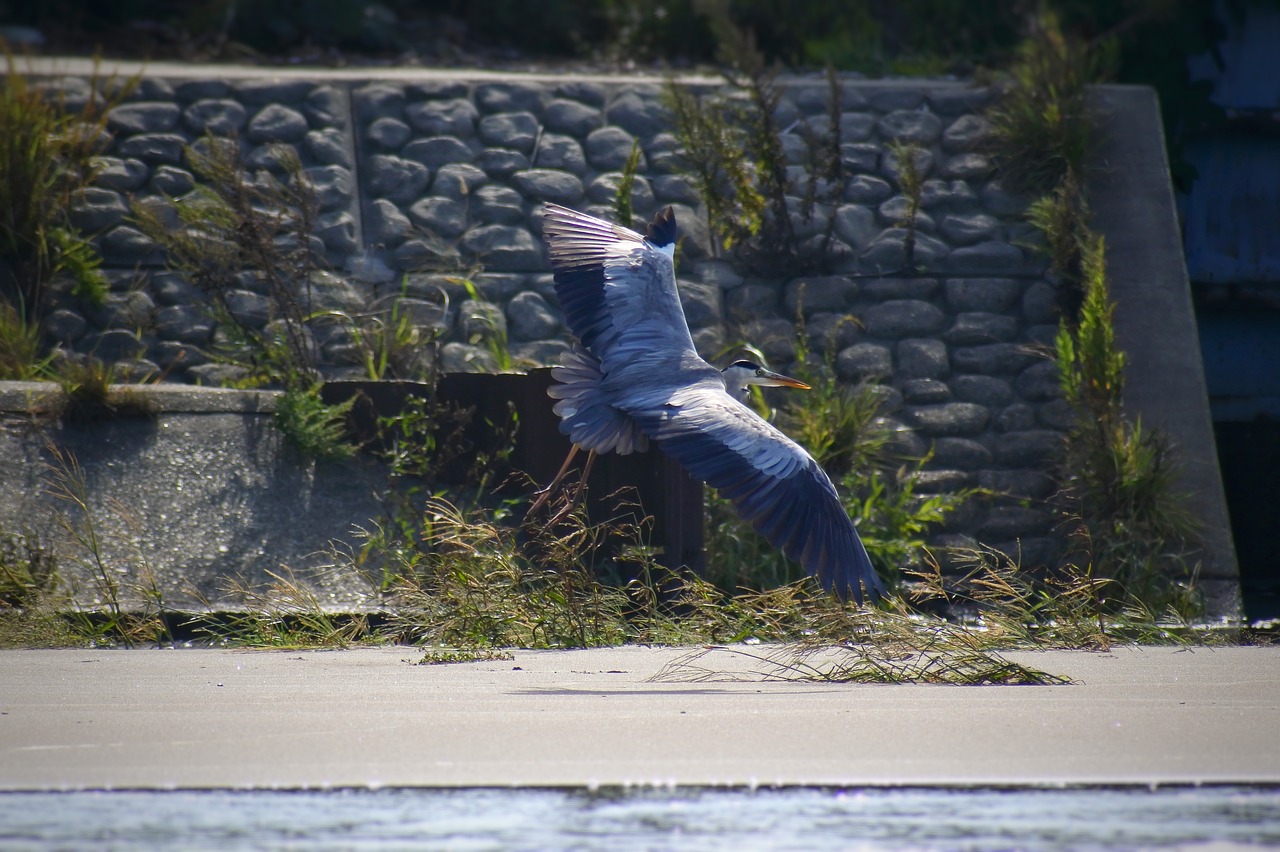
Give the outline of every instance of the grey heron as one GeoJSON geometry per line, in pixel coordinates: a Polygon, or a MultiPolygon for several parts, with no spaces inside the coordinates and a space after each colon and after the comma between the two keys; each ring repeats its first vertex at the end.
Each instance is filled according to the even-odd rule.
{"type": "Polygon", "coordinates": [[[736,362],[722,372],[698,356],[682,309],[674,273],[675,215],[669,206],[655,216],[644,234],[549,202],[543,209],[543,230],[554,275],[556,292],[568,323],[579,342],[551,374],[557,383],[550,388],[561,429],[575,447],[555,480],[559,481],[579,448],[590,451],[583,480],[596,453],[644,451],[651,442],[693,476],[715,488],[768,541],[842,598],[880,597],[885,590],[829,477],[809,453],[741,402],[742,391],[751,385],[807,387],[803,383],[768,371],[751,362],[736,362]]]}

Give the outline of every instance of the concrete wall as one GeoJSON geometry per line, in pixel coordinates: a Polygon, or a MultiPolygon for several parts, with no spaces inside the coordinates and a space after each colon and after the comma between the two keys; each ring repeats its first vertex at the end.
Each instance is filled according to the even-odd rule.
{"type": "MultiPolygon", "coordinates": [[[[477,317],[489,311],[506,326],[519,364],[553,364],[568,340],[540,244],[537,209],[546,200],[604,214],[632,143],[644,153],[634,197],[638,217],[671,203],[685,238],[680,278],[685,309],[700,352],[712,359],[738,339],[754,343],[783,371],[792,362],[797,309],[816,344],[834,336],[840,379],[885,383],[888,415],[909,449],[934,451],[924,491],[980,485],[1001,495],[961,511],[933,543],[978,541],[1018,551],[1028,565],[1053,560],[1063,546],[1046,501],[1070,416],[1046,352],[1057,325],[1044,259],[1026,246],[1025,201],[1003,187],[982,147],[989,91],[957,83],[844,81],[840,94],[841,178],[813,222],[795,221],[801,235],[815,239],[831,224],[836,240],[820,274],[761,278],[716,251],[696,189],[684,175],[657,78],[424,72],[293,72],[262,80],[260,70],[153,66],[129,100],[113,112],[104,176],[77,204],[80,223],[95,230],[112,271],[113,293],[104,309],[83,311],[69,301],[51,316],[46,332],[71,350],[115,358],[126,373],[168,370],[171,380],[215,383],[228,373],[204,352],[216,330],[201,311],[203,295],[162,266],[158,252],[127,219],[130,205],[188,192],[194,181],[180,151],[206,131],[236,133],[248,162],[270,170],[275,143],[292,145],[319,189],[323,208],[320,235],[333,272],[313,281],[314,307],[358,313],[408,296],[418,321],[445,334],[440,358],[446,370],[491,369],[489,353],[472,343],[477,317]],[[925,185],[910,258],[902,221],[904,201],[889,144],[919,145],[925,185]],[[443,262],[484,267],[473,279],[489,305],[470,302],[457,281],[434,271],[443,262]]],[[[1232,612],[1235,571],[1210,434],[1178,427],[1204,413],[1203,383],[1185,382],[1186,365],[1169,363],[1166,354],[1198,352],[1177,242],[1157,114],[1123,107],[1151,97],[1137,89],[1105,89],[1109,169],[1126,181],[1101,182],[1094,203],[1112,246],[1122,338],[1134,364],[1130,410],[1172,425],[1191,472],[1190,488],[1218,509],[1202,511],[1213,532],[1205,576],[1219,586],[1214,611],[1232,612]],[[1157,267],[1167,272],[1148,280],[1172,318],[1155,329],[1128,322],[1127,272],[1157,267]],[[1115,214],[1138,198],[1158,240],[1125,240],[1131,218],[1115,214]],[[1140,395],[1164,381],[1177,390],[1140,395]]],[[[777,113],[795,196],[807,182],[805,128],[821,133],[830,120],[826,82],[786,79],[777,113]]],[[[329,378],[359,376],[350,336],[333,328],[316,332],[329,378]]],[[[245,276],[238,303],[251,322],[270,322],[275,308],[251,275],[245,276]]],[[[74,69],[57,84],[72,97],[88,97],[86,75],[74,69]]],[[[723,94],[716,80],[682,80],[704,95],[723,94]]]]}

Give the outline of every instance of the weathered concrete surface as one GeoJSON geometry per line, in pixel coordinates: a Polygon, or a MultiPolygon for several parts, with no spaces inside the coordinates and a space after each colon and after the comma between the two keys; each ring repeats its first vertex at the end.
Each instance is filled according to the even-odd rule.
{"type": "Polygon", "coordinates": [[[1099,139],[1089,188],[1094,227],[1105,237],[1107,273],[1115,307],[1115,336],[1128,356],[1124,400],[1129,416],[1140,417],[1144,428],[1161,430],[1173,443],[1181,469],[1181,484],[1193,513],[1202,522],[1203,560],[1200,582],[1212,613],[1229,616],[1241,614],[1238,566],[1214,440],[1197,327],[1173,196],[1157,97],[1149,87],[1108,86],[1096,88],[1091,106],[1102,114],[1107,133],[1099,139]]]}
{"type": "MultiPolygon", "coordinates": [[[[650,678],[689,650],[632,647],[572,652],[515,652],[514,660],[444,666],[413,666],[421,651],[401,647],[340,652],[128,651],[0,651],[0,790],[123,788],[670,784],[1016,785],[1280,782],[1280,648],[1119,649],[1111,653],[1053,652],[1009,655],[1021,662],[1074,679],[1073,685],[1048,687],[861,686],[719,680],[697,683],[655,682],[650,678]]],[[[702,664],[729,673],[751,668],[749,659],[720,650],[702,664]]]]}
{"type": "Polygon", "coordinates": [[[117,419],[84,426],[39,425],[23,412],[52,388],[51,384],[0,382],[0,530],[31,533],[58,553],[58,571],[79,606],[100,605],[105,598],[93,554],[64,530],[69,522],[82,536],[92,529],[124,605],[138,602],[144,587],[154,585],[167,607],[179,609],[236,608],[242,602],[227,589],[230,581],[261,587],[272,582],[272,573],[289,575],[316,593],[322,605],[348,609],[366,597],[369,585],[353,571],[340,572],[328,546],[354,543],[353,529],[383,516],[374,488],[386,473],[369,459],[316,463],[287,446],[272,421],[275,393],[155,385],[142,390],[157,409],[154,417],[117,419]],[[47,439],[79,463],[80,475],[72,478],[51,452],[47,439]],[[50,493],[71,486],[90,509],[88,519],[74,501],[50,493]]]}

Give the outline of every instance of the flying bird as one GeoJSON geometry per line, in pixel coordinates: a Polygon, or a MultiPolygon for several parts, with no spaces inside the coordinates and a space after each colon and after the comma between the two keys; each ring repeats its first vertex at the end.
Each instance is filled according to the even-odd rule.
{"type": "Polygon", "coordinates": [[[579,448],[589,451],[583,482],[597,453],[644,451],[651,443],[726,498],[763,537],[843,599],[879,598],[885,590],[829,477],[811,455],[743,403],[744,392],[752,385],[808,388],[803,382],[773,373],[749,361],[738,361],[721,371],[698,356],[680,302],[674,271],[676,220],[671,206],[655,215],[645,235],[558,205],[546,204],[542,226],[554,275],[556,292],[569,325],[579,342],[552,373],[554,410],[574,447],[557,475],[529,511],[536,511],[563,476],[579,448]]]}

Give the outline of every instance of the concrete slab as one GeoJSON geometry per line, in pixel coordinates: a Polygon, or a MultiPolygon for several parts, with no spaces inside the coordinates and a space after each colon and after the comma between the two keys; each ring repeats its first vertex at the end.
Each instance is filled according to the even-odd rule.
{"type": "MultiPolygon", "coordinates": [[[[316,788],[345,786],[846,785],[1020,785],[1280,782],[1280,648],[1120,649],[1111,653],[1057,652],[1010,654],[1011,658],[1073,679],[1073,685],[1045,687],[976,687],[833,685],[720,679],[697,683],[658,682],[653,676],[689,650],[630,647],[584,651],[514,652],[514,661],[416,667],[421,650],[397,647],[334,652],[156,651],[0,651],[0,791],[101,788],[316,788]]],[[[744,657],[722,650],[700,662],[722,672],[744,672],[744,657]]]]}

